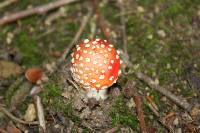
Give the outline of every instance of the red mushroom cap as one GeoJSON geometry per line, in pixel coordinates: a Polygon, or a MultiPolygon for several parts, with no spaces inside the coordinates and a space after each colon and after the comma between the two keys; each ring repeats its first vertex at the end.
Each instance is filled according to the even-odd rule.
{"type": "Polygon", "coordinates": [[[71,53],[72,58],[71,62],[72,64],[70,69],[72,73],[72,76],[77,83],[81,85],[84,89],[88,90],[94,89],[98,90],[105,89],[112,85],[112,84],[116,82],[118,76],[121,72],[120,67],[120,62],[119,52],[115,50],[114,46],[107,41],[108,40],[99,39],[91,40],[85,39],[84,42],[76,46],[76,48],[72,54],[71,53]]]}

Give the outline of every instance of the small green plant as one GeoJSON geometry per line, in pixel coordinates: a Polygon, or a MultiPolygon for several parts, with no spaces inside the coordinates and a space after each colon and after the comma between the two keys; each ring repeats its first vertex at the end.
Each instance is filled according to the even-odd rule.
{"type": "Polygon", "coordinates": [[[136,117],[137,116],[132,115],[131,112],[126,105],[124,99],[124,94],[123,94],[118,97],[117,98],[114,105],[112,110],[111,111],[110,116],[111,114],[112,122],[113,126],[121,125],[128,126],[136,130],[137,130],[138,125],[138,121],[136,117]]]}

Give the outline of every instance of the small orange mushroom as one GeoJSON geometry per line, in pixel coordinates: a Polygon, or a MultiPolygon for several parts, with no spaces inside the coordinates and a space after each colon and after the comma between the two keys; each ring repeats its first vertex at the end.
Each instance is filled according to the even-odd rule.
{"type": "Polygon", "coordinates": [[[34,67],[36,68],[31,68],[27,69],[25,73],[25,78],[26,76],[27,80],[33,83],[36,83],[37,81],[42,79],[43,73],[43,72],[41,68],[34,67]]]}
{"type": "Polygon", "coordinates": [[[85,39],[84,42],[77,45],[74,51],[71,55],[72,56],[71,63],[71,68],[70,68],[72,75],[73,79],[83,88],[88,92],[87,96],[91,98],[92,97],[96,98],[97,100],[102,99],[106,99],[107,95],[106,94],[106,89],[116,82],[120,73],[121,73],[120,66],[121,62],[123,61],[120,61],[119,51],[116,50],[113,45],[108,42],[107,40],[99,39],[91,40],[85,39]]]}

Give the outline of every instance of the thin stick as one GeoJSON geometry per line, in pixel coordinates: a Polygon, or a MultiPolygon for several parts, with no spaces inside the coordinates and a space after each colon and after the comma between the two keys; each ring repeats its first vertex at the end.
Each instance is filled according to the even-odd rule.
{"type": "Polygon", "coordinates": [[[4,1],[0,3],[0,9],[1,9],[12,4],[13,3],[19,1],[17,0],[4,0],[4,1]]]}
{"type": "Polygon", "coordinates": [[[136,108],[139,120],[141,133],[147,133],[146,125],[145,124],[144,115],[142,107],[142,100],[140,96],[136,95],[134,96],[134,100],[136,104],[136,108]]]}
{"type": "Polygon", "coordinates": [[[123,41],[123,48],[126,59],[127,63],[129,59],[128,53],[128,49],[127,51],[128,45],[126,31],[126,25],[125,18],[123,14],[125,13],[124,1],[123,0],[119,0],[120,9],[121,13],[120,11],[121,16],[120,14],[121,18],[120,16],[121,24],[122,33],[123,41]]]}
{"type": "Polygon", "coordinates": [[[13,115],[5,108],[1,106],[0,107],[0,111],[4,113],[6,115],[11,119],[16,122],[28,125],[38,125],[38,121],[30,122],[22,120],[18,118],[13,115]]]}
{"type": "Polygon", "coordinates": [[[157,121],[167,129],[170,133],[174,133],[173,129],[169,126],[165,124],[165,121],[164,123],[163,118],[162,120],[159,114],[153,106],[149,104],[147,104],[150,109],[157,118],[158,118],[157,121]]]}
{"type": "Polygon", "coordinates": [[[142,80],[148,84],[151,88],[156,90],[171,100],[178,105],[184,109],[188,111],[190,111],[191,107],[192,108],[190,104],[185,100],[187,99],[184,99],[175,95],[169,91],[162,87],[156,84],[155,83],[150,77],[144,74],[139,72],[138,74],[137,72],[137,77],[141,80],[142,80]]]}
{"type": "Polygon", "coordinates": [[[65,51],[59,61],[59,62],[63,62],[68,55],[71,50],[76,42],[78,41],[85,28],[87,25],[87,24],[89,21],[91,17],[92,13],[92,11],[89,11],[87,15],[84,17],[80,27],[75,36],[67,48],[67,50],[65,50],[65,51]]]}
{"type": "Polygon", "coordinates": [[[99,9],[98,0],[92,0],[93,2],[93,9],[97,17],[97,21],[101,30],[105,36],[108,41],[110,41],[109,32],[107,30],[107,26],[105,26],[105,24],[103,20],[103,18],[101,14],[99,9]]]}
{"type": "Polygon", "coordinates": [[[36,106],[38,119],[40,127],[42,127],[43,130],[42,131],[46,132],[46,124],[44,114],[43,106],[41,102],[41,98],[39,96],[35,95],[33,98],[36,106]]]}
{"type": "Polygon", "coordinates": [[[124,90],[126,97],[132,98],[130,97],[134,98],[135,103],[136,105],[137,115],[139,120],[141,133],[147,133],[146,124],[145,125],[144,115],[142,107],[142,102],[141,95],[140,97],[138,93],[137,93],[135,85],[136,85],[134,81],[130,80],[128,82],[127,80],[126,86],[125,84],[124,90]]]}
{"type": "Polygon", "coordinates": [[[0,19],[0,25],[3,25],[17,20],[31,15],[36,14],[42,14],[47,12],[51,10],[65,5],[76,1],[78,0],[57,0],[59,1],[52,2],[48,4],[36,7],[21,11],[11,14],[9,14],[0,19]]]}
{"type": "Polygon", "coordinates": [[[117,126],[107,130],[105,133],[114,133],[118,131],[120,127],[119,125],[117,126]]]}

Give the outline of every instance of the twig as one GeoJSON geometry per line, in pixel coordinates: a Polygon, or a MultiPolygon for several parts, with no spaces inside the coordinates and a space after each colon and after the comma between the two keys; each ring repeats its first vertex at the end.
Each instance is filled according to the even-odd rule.
{"type": "Polygon", "coordinates": [[[1,106],[0,107],[0,111],[4,113],[6,115],[11,119],[16,122],[28,125],[38,125],[38,121],[30,122],[22,120],[18,118],[13,115],[5,108],[1,106]]]}
{"type": "Polygon", "coordinates": [[[99,9],[98,0],[92,0],[93,2],[93,7],[94,13],[95,13],[97,17],[97,21],[101,30],[105,36],[108,41],[110,41],[109,32],[107,30],[107,26],[105,26],[105,24],[103,20],[103,17],[102,17],[99,9]]]}
{"type": "Polygon", "coordinates": [[[35,95],[36,96],[33,96],[34,101],[36,106],[38,118],[40,127],[42,127],[43,131],[41,131],[41,132],[45,131],[43,132],[46,132],[46,124],[45,120],[43,107],[41,102],[41,98],[39,96],[35,95]]]}
{"type": "Polygon", "coordinates": [[[121,16],[120,14],[121,18],[120,16],[121,26],[122,32],[123,44],[123,48],[125,56],[126,60],[125,58],[126,64],[127,64],[129,60],[128,49],[127,51],[128,45],[126,31],[126,25],[125,18],[123,14],[125,13],[125,9],[124,4],[125,2],[122,0],[118,0],[119,1],[120,11],[121,16]]]}
{"type": "Polygon", "coordinates": [[[148,84],[151,88],[156,90],[167,97],[175,103],[184,109],[188,111],[190,111],[191,107],[192,108],[190,104],[185,100],[187,99],[184,99],[175,95],[169,91],[155,83],[150,77],[144,74],[139,72],[138,74],[137,72],[137,77],[141,80],[142,80],[148,84]]]}
{"type": "Polygon", "coordinates": [[[142,101],[140,96],[136,95],[134,96],[134,100],[136,104],[136,108],[139,120],[141,133],[147,133],[146,125],[145,124],[144,115],[142,107],[142,101]]]}
{"type": "Polygon", "coordinates": [[[145,125],[144,115],[142,107],[142,100],[138,93],[137,93],[135,85],[136,85],[134,81],[131,80],[127,81],[127,82],[124,88],[124,92],[126,96],[126,97],[130,98],[133,97],[136,105],[136,107],[138,118],[139,120],[141,133],[147,133],[146,124],[145,125]]]}
{"type": "Polygon", "coordinates": [[[69,54],[69,53],[72,49],[74,45],[79,39],[85,28],[91,17],[92,13],[92,11],[89,11],[87,15],[84,17],[80,27],[73,39],[67,48],[67,51],[66,49],[59,61],[61,64],[69,54]]]}
{"type": "Polygon", "coordinates": [[[61,9],[57,9],[59,10],[49,15],[45,21],[45,24],[50,26],[52,22],[58,18],[66,16],[66,9],[63,7],[59,8],[61,9]]]}
{"type": "Polygon", "coordinates": [[[36,14],[42,14],[47,12],[51,10],[65,5],[76,1],[78,0],[57,0],[59,1],[52,2],[48,4],[39,6],[37,7],[31,8],[26,10],[20,11],[16,13],[6,15],[2,18],[0,20],[0,25],[3,25],[17,20],[31,15],[36,14]]]}
{"type": "Polygon", "coordinates": [[[4,1],[0,3],[0,9],[4,8],[4,7],[8,6],[13,3],[19,1],[17,0],[4,0],[4,1]]]}
{"type": "Polygon", "coordinates": [[[79,90],[79,88],[77,84],[72,80],[69,78],[67,78],[67,81],[71,84],[78,90],[79,90]]]}
{"type": "Polygon", "coordinates": [[[161,119],[159,114],[153,106],[149,104],[147,104],[150,109],[157,118],[158,118],[157,121],[167,129],[170,133],[174,133],[173,129],[167,125],[165,123],[163,120],[164,119],[161,119]]]}
{"type": "Polygon", "coordinates": [[[120,125],[107,130],[105,133],[114,133],[118,131],[120,127],[120,126],[120,125]]]}

